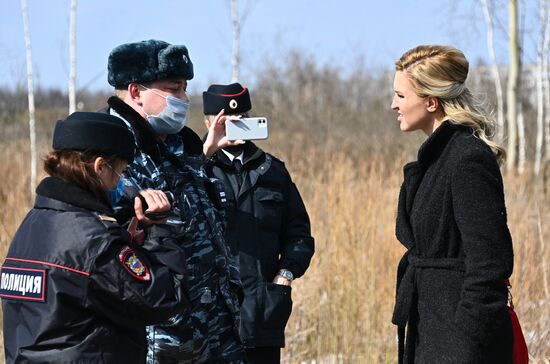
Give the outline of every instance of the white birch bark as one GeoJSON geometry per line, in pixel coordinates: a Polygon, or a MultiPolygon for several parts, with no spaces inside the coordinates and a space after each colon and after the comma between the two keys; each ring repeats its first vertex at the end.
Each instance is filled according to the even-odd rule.
{"type": "Polygon", "coordinates": [[[517,110],[517,118],[518,140],[518,170],[519,174],[524,173],[525,169],[526,157],[526,149],[527,147],[526,142],[525,131],[525,127],[523,107],[519,100],[517,110]]]}
{"type": "Polygon", "coordinates": [[[536,122],[537,130],[535,146],[535,155],[534,172],[535,176],[539,176],[540,172],[542,157],[543,131],[544,113],[545,109],[544,104],[544,89],[542,75],[543,71],[542,64],[542,55],[540,52],[537,56],[536,88],[536,106],[537,104],[536,122]]]}
{"type": "Polygon", "coordinates": [[[32,52],[29,24],[28,7],[27,0],[21,0],[21,4],[23,21],[25,46],[26,50],[26,62],[27,76],[28,96],[29,118],[29,125],[30,147],[31,161],[30,182],[31,196],[34,194],[36,186],[36,169],[37,159],[36,142],[35,119],[35,109],[34,100],[33,79],[32,52]]]}
{"type": "Polygon", "coordinates": [[[501,143],[504,139],[504,102],[501,82],[494,46],[493,20],[492,19],[491,11],[493,7],[488,2],[488,0],[481,0],[487,29],[487,45],[491,66],[491,71],[495,85],[497,114],[497,129],[496,140],[501,143]]]}
{"type": "Polygon", "coordinates": [[[76,20],[77,0],[71,0],[70,7],[70,23],[69,36],[70,50],[69,54],[70,58],[70,67],[68,87],[69,107],[69,113],[72,113],[76,111],[76,60],[76,20]]]}
{"type": "Polygon", "coordinates": [[[232,55],[232,75],[231,82],[238,82],[240,75],[240,26],[241,26],[239,18],[238,9],[238,0],[231,0],[231,14],[233,34],[232,55]]]}
{"type": "Polygon", "coordinates": [[[507,170],[510,171],[516,166],[517,160],[517,144],[518,134],[517,136],[518,100],[519,72],[520,65],[518,19],[518,4],[517,0],[508,0],[509,27],[509,48],[510,62],[507,93],[507,109],[508,131],[508,140],[507,151],[508,155],[507,162],[507,170]]]}
{"type": "Polygon", "coordinates": [[[544,119],[544,142],[546,147],[544,159],[546,163],[550,163],[550,91],[550,17],[550,0],[544,0],[544,6],[546,10],[546,18],[544,38],[544,42],[542,64],[542,77],[545,93],[544,104],[546,108],[546,111],[544,119]]]}
{"type": "Polygon", "coordinates": [[[537,115],[536,122],[537,128],[535,152],[534,174],[538,177],[540,175],[542,159],[544,138],[545,122],[550,120],[550,116],[548,112],[548,104],[544,105],[549,93],[548,76],[548,55],[550,44],[549,7],[550,4],[548,0],[539,0],[539,23],[540,29],[539,40],[537,48],[537,74],[536,78],[537,106],[537,115]]]}

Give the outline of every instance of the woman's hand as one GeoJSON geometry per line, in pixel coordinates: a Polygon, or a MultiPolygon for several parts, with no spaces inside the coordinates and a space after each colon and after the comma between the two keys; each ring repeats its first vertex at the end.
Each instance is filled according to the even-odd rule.
{"type": "Polygon", "coordinates": [[[224,109],[222,109],[216,116],[214,120],[210,125],[207,138],[203,145],[203,153],[206,157],[210,157],[218,150],[225,147],[239,145],[245,143],[242,140],[230,141],[227,139],[225,129],[225,122],[228,120],[238,120],[241,116],[228,115],[224,115],[224,109]]]}
{"type": "Polygon", "coordinates": [[[131,237],[131,239],[132,243],[136,243],[139,245],[143,245],[143,244],[145,237],[144,231],[140,229],[138,229],[138,220],[136,217],[132,217],[132,218],[129,225],[127,230],[131,237]]]}
{"type": "Polygon", "coordinates": [[[135,197],[134,202],[134,208],[136,217],[141,224],[161,224],[166,222],[168,218],[164,218],[156,220],[151,219],[146,216],[146,211],[147,213],[151,212],[155,213],[162,212],[167,212],[170,210],[171,206],[168,198],[164,192],[157,190],[147,189],[149,190],[143,190],[139,193],[145,201],[147,205],[147,209],[144,212],[142,202],[139,197],[135,197]]]}
{"type": "Polygon", "coordinates": [[[291,286],[292,281],[280,275],[276,275],[273,281],[274,285],[275,284],[287,286],[291,286]]]}

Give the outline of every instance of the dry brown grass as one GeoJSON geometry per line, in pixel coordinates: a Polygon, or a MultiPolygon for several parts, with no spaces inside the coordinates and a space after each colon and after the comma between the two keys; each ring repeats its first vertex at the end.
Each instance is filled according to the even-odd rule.
{"type": "MultiPolygon", "coordinates": [[[[316,243],[316,253],[307,274],[293,285],[294,310],[287,331],[287,347],[283,353],[284,361],[290,363],[312,362],[323,363],[394,363],[396,359],[396,329],[390,322],[394,298],[395,271],[397,262],[404,250],[394,237],[394,228],[397,196],[402,177],[402,165],[406,158],[401,155],[371,154],[348,150],[343,145],[331,146],[324,140],[311,140],[304,134],[277,133],[264,146],[285,161],[302,193],[310,214],[316,243]]],[[[515,243],[515,268],[512,281],[517,311],[526,334],[533,361],[542,363],[550,359],[550,299],[549,295],[550,227],[550,199],[539,194],[540,188],[528,176],[505,176],[509,224],[515,243]]],[[[24,139],[1,142],[0,195],[3,207],[0,211],[0,258],[4,257],[8,245],[17,227],[31,205],[28,183],[28,147],[24,139]]],[[[47,151],[47,138],[42,138],[40,146],[41,155],[47,151]]]]}

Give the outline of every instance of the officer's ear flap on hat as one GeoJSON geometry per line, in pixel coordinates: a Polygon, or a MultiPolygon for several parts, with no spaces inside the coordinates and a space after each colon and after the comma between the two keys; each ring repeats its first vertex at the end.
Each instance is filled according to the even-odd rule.
{"type": "MultiPolygon", "coordinates": [[[[181,45],[170,45],[165,48],[160,50],[158,54],[158,64],[159,74],[170,74],[172,69],[176,69],[180,67],[184,64],[189,66],[190,61],[188,55],[188,51],[186,47],[181,45]]],[[[192,64],[191,67],[190,73],[185,76],[193,78],[192,71],[192,64]]],[[[179,73],[173,72],[175,73],[179,75],[179,73]]]]}

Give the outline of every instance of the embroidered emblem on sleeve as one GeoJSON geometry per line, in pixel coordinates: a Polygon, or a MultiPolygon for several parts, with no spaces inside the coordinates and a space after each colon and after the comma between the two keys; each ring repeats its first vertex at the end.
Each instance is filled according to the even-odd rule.
{"type": "Polygon", "coordinates": [[[46,271],[43,269],[36,269],[12,267],[8,267],[4,266],[0,271],[0,297],[19,300],[27,300],[32,301],[45,302],[46,278],[46,271]]]}
{"type": "Polygon", "coordinates": [[[151,277],[150,278],[150,273],[148,268],[130,247],[126,246],[119,252],[119,261],[130,274],[134,277],[140,280],[145,281],[149,281],[151,277]]]}

